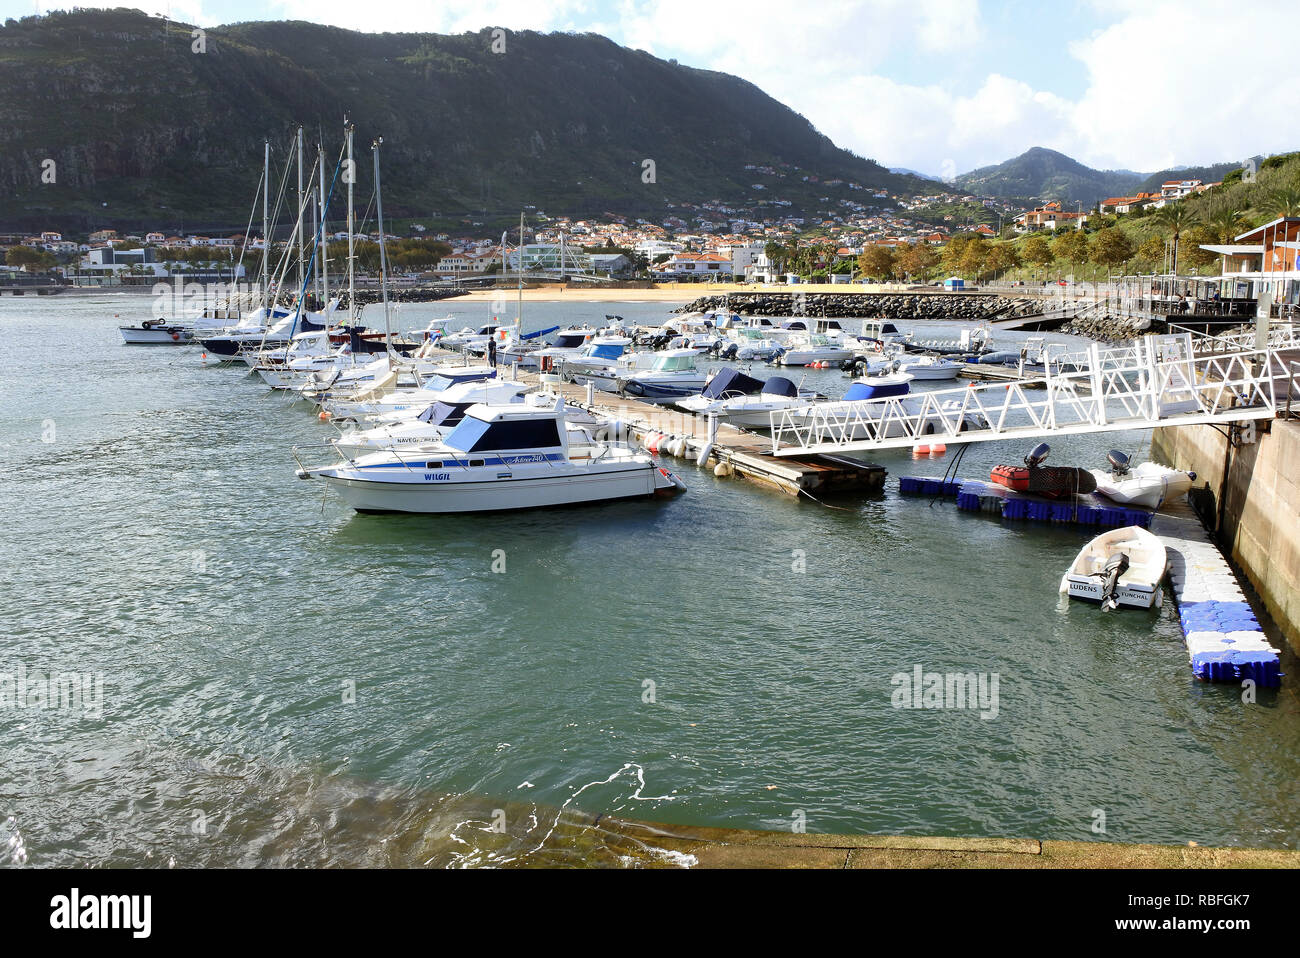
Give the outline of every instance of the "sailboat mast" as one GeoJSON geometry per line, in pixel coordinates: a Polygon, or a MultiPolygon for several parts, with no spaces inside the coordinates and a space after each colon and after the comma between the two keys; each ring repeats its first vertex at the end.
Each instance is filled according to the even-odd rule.
{"type": "Polygon", "coordinates": [[[350,325],[355,324],[358,315],[355,303],[355,245],[354,198],[353,194],[355,175],[355,165],[353,161],[353,125],[346,124],[347,167],[349,172],[347,182],[347,197],[348,207],[347,220],[348,242],[348,296],[350,325]]]}
{"type": "MultiPolygon", "coordinates": [[[[301,225],[304,208],[303,204],[304,196],[303,173],[304,156],[303,143],[303,129],[299,125],[296,138],[297,160],[297,197],[298,217],[301,225]]],[[[297,256],[298,268],[297,282],[298,288],[302,290],[305,280],[305,272],[303,232],[300,228],[297,256]]]]}
{"type": "Polygon", "coordinates": [[[391,325],[387,284],[387,271],[386,246],[382,207],[379,155],[379,150],[383,137],[378,137],[372,144],[375,185],[377,220],[380,238],[381,284],[385,324],[385,339],[390,370],[393,362],[391,325]]]}
{"type": "Polygon", "coordinates": [[[271,246],[269,226],[269,188],[270,154],[269,139],[265,139],[264,144],[263,208],[263,223],[262,227],[263,247],[262,278],[262,304],[264,316],[263,321],[269,325],[271,321],[271,316],[269,300],[269,262],[271,254],[271,246]]]}
{"type": "Polygon", "coordinates": [[[320,169],[319,178],[319,197],[320,219],[318,240],[319,244],[318,254],[321,266],[320,271],[322,294],[322,309],[327,312],[326,321],[330,326],[328,304],[329,300],[327,228],[325,220],[326,208],[325,157],[322,145],[318,143],[318,156],[320,169]]]}
{"type": "Polygon", "coordinates": [[[523,282],[522,282],[524,246],[524,215],[522,211],[520,215],[519,248],[519,252],[517,268],[518,284],[518,300],[516,325],[521,327],[522,311],[522,300],[523,282]]]}

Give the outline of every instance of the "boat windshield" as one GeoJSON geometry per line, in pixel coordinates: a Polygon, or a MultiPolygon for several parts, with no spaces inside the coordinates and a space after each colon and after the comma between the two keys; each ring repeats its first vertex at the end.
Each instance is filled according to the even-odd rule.
{"type": "Polygon", "coordinates": [[[520,450],[560,447],[561,442],[557,427],[557,419],[553,417],[502,420],[491,422],[467,416],[458,423],[444,441],[447,446],[465,453],[474,452],[520,450]]]}
{"type": "Polygon", "coordinates": [[[654,368],[658,371],[686,371],[695,369],[695,359],[693,355],[687,356],[662,356],[656,362],[654,368]]]}
{"type": "Polygon", "coordinates": [[[559,334],[552,345],[557,348],[576,348],[580,346],[586,341],[586,334],[559,334]]]}

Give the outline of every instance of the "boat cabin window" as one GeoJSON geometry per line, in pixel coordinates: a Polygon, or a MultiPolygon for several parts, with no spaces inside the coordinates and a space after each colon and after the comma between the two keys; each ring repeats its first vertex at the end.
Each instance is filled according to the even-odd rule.
{"type": "Polygon", "coordinates": [[[665,356],[658,359],[655,365],[655,369],[659,371],[670,371],[695,370],[695,358],[692,354],[691,356],[665,356]]]}
{"type": "Polygon", "coordinates": [[[552,346],[560,348],[576,348],[581,346],[585,342],[587,338],[586,334],[560,334],[556,339],[552,346]]]}
{"type": "Polygon", "coordinates": [[[556,424],[557,420],[553,418],[539,418],[504,420],[489,423],[473,417],[465,417],[445,439],[446,445],[464,452],[485,452],[521,449],[559,447],[561,443],[556,424]]]}
{"type": "Polygon", "coordinates": [[[470,467],[480,467],[484,465],[484,459],[472,459],[468,462],[470,467]]]}
{"type": "Polygon", "coordinates": [[[439,461],[427,461],[425,467],[426,469],[433,470],[441,469],[443,466],[443,462],[439,461]]]}

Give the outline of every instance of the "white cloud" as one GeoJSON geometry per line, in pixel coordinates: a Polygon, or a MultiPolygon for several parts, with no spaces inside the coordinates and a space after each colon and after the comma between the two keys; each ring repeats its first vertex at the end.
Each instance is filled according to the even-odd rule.
{"type": "Polygon", "coordinates": [[[1121,20],[1070,47],[1071,55],[1081,61],[1090,75],[1088,88],[1075,106],[1073,127],[1079,158],[1095,164],[1153,170],[1176,164],[1218,161],[1299,147],[1294,117],[1300,89],[1296,81],[1294,38],[1300,21],[1293,3],[1256,2],[1231,8],[1204,0],[1136,4],[1107,0],[1107,8],[1125,10],[1121,20]]]}

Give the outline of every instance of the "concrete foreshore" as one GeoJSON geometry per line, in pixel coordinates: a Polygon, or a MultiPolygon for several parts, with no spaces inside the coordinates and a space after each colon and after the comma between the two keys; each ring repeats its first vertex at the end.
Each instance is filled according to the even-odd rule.
{"type": "Polygon", "coordinates": [[[653,867],[740,868],[815,868],[842,869],[875,868],[940,869],[999,868],[1026,869],[1117,869],[1166,868],[1189,869],[1253,868],[1300,868],[1300,850],[1262,849],[1023,839],[801,834],[655,824],[607,818],[599,821],[600,827],[659,850],[641,864],[653,867]]]}

